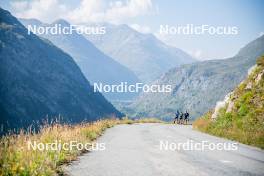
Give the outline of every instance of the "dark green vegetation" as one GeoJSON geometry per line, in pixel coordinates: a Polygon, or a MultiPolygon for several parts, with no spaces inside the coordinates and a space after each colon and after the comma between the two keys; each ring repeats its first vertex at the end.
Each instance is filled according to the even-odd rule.
{"type": "Polygon", "coordinates": [[[242,142],[243,143],[256,146],[264,149],[264,56],[263,56],[257,60],[257,66],[244,82],[242,82],[233,92],[230,96],[230,100],[226,104],[226,106],[220,109],[216,119],[212,121],[211,117],[212,111],[206,114],[200,118],[194,123],[194,127],[204,132],[242,142]]]}
{"type": "Polygon", "coordinates": [[[94,93],[92,87],[83,75],[81,71],[70,56],[46,40],[41,39],[35,35],[28,35],[27,30],[21,23],[6,10],[0,9],[0,100],[0,117],[1,130],[9,129],[31,125],[34,122],[60,115],[63,116],[65,121],[76,122],[96,120],[102,117],[117,116],[123,115],[118,111],[99,93],[94,93]]]}
{"type": "Polygon", "coordinates": [[[213,60],[207,61],[184,65],[170,70],[159,79],[152,83],[155,84],[168,84],[172,85],[172,93],[150,93],[142,94],[136,101],[136,102],[122,109],[123,111],[128,113],[132,116],[143,117],[149,117],[172,118],[177,109],[184,111],[189,110],[192,120],[202,115],[207,111],[215,106],[216,102],[224,98],[225,95],[231,91],[246,77],[248,69],[256,63],[256,59],[264,53],[264,36],[261,37],[251,42],[240,50],[238,54],[231,58],[220,60],[213,60]]]}

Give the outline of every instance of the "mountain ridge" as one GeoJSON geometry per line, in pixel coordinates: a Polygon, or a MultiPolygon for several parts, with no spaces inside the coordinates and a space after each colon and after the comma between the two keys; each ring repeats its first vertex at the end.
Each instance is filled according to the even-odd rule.
{"type": "Polygon", "coordinates": [[[245,78],[248,69],[255,64],[256,59],[264,53],[264,35],[251,42],[241,49],[234,57],[218,60],[211,60],[188,64],[178,67],[173,68],[163,75],[151,84],[172,84],[173,90],[170,94],[156,93],[141,94],[137,100],[133,104],[123,108],[124,112],[128,112],[133,116],[150,116],[157,115],[163,118],[170,118],[174,116],[174,112],[178,109],[183,111],[188,110],[193,118],[200,116],[207,110],[211,108],[220,99],[221,99],[237,85],[241,81],[245,78]]]}
{"type": "Polygon", "coordinates": [[[97,35],[92,36],[86,35],[84,36],[88,39],[98,47],[102,51],[130,69],[143,81],[147,83],[151,82],[169,69],[182,64],[189,63],[197,61],[186,53],[180,49],[166,45],[166,44],[159,40],[152,34],[144,34],[137,31],[131,28],[125,24],[119,25],[115,25],[104,23],[100,25],[106,26],[106,34],[101,36],[97,35]]]}
{"type": "MultiPolygon", "coordinates": [[[[57,46],[63,50],[71,55],[79,66],[87,79],[92,83],[102,83],[105,85],[117,85],[122,82],[126,82],[129,84],[134,84],[138,82],[141,82],[133,72],[126,67],[116,61],[112,58],[106,55],[98,49],[88,40],[80,34],[74,32],[71,35],[63,34],[54,35],[50,34],[40,34],[39,36],[43,37],[51,41],[57,46]]],[[[70,23],[63,19],[59,19],[50,24],[44,23],[36,19],[20,19],[24,26],[35,24],[40,27],[50,27],[56,25],[54,24],[60,25],[63,27],[69,27],[70,23]]],[[[108,93],[102,92],[109,100],[119,100],[117,99],[126,100],[130,100],[134,98],[138,94],[134,93],[108,93]]]]}
{"type": "Polygon", "coordinates": [[[0,50],[1,56],[0,63],[0,83],[1,87],[0,92],[0,98],[1,126],[2,130],[22,127],[26,127],[35,122],[62,116],[65,121],[74,123],[84,121],[90,121],[113,116],[120,117],[123,115],[110,104],[100,93],[94,92],[92,87],[83,75],[81,71],[72,58],[66,53],[51,43],[41,39],[34,34],[28,35],[25,27],[9,12],[1,8],[0,11],[0,50]]]}

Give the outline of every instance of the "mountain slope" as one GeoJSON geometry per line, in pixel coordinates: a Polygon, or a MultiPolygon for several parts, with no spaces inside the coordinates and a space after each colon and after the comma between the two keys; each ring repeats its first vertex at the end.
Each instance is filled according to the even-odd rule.
{"type": "Polygon", "coordinates": [[[234,91],[230,93],[222,104],[222,106],[218,105],[215,109],[213,113],[209,111],[207,114],[197,120],[194,124],[195,127],[202,131],[219,136],[225,137],[233,140],[237,140],[244,143],[254,145],[259,147],[264,148],[264,82],[264,56],[263,56],[257,60],[257,64],[252,70],[248,78],[243,81],[234,91]]]}
{"type": "Polygon", "coordinates": [[[45,119],[47,116],[52,117],[62,115],[65,121],[78,122],[85,120],[95,120],[101,117],[114,116],[121,116],[122,114],[118,111],[99,93],[94,93],[92,88],[87,81],[78,67],[70,56],[47,41],[43,41],[35,35],[28,35],[27,30],[21,23],[6,10],[0,9],[0,88],[0,99],[1,127],[7,128],[20,127],[24,127],[30,125],[34,121],[45,119]]]}
{"type": "MultiPolygon", "coordinates": [[[[54,35],[49,33],[40,35],[42,37],[46,38],[63,50],[68,53],[73,57],[77,64],[81,69],[85,76],[91,83],[101,83],[109,85],[116,85],[122,82],[126,82],[129,84],[134,84],[140,82],[134,73],[127,68],[106,55],[99,50],[89,41],[84,37],[74,31],[73,34],[68,35],[66,34],[58,34],[54,35]]],[[[45,27],[51,27],[55,25],[61,25],[61,27],[69,27],[70,25],[67,21],[63,20],[58,20],[50,24],[45,24],[35,19],[19,19],[26,27],[29,25],[33,25],[45,27]]],[[[108,92],[103,94],[109,99],[112,100],[129,100],[136,96],[136,93],[112,93],[108,92]]]]}
{"type": "Polygon", "coordinates": [[[86,37],[105,53],[115,59],[120,63],[124,65],[133,71],[142,81],[147,82],[153,81],[153,80],[158,78],[162,74],[169,70],[169,69],[179,65],[194,62],[195,60],[190,56],[181,50],[173,47],[168,46],[157,39],[154,35],[150,34],[143,34],[136,31],[126,25],[118,25],[118,26],[107,24],[101,24],[106,27],[106,35],[86,35],[86,37]]]}
{"type": "Polygon", "coordinates": [[[149,93],[141,95],[136,101],[135,103],[123,109],[135,116],[158,116],[163,118],[174,117],[173,113],[178,109],[183,111],[187,110],[190,111],[191,117],[195,118],[205,113],[208,109],[212,108],[219,99],[221,99],[229,92],[240,82],[245,78],[248,69],[255,64],[256,58],[260,56],[264,53],[264,36],[263,36],[251,42],[243,48],[240,51],[237,55],[231,58],[222,60],[213,60],[190,64],[175,68],[170,70],[154,83],[159,84],[168,84],[172,85],[172,93],[149,93]]]}

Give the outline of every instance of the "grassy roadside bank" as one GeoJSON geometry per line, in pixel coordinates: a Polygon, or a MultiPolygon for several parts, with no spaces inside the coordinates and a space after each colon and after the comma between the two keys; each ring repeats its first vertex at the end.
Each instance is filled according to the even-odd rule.
{"type": "Polygon", "coordinates": [[[224,104],[226,105],[219,109],[217,117],[214,120],[211,118],[214,111],[208,111],[205,115],[198,119],[194,122],[193,127],[203,132],[222,137],[238,141],[242,143],[255,146],[264,149],[264,55],[257,60],[257,64],[255,68],[251,74],[234,90],[230,96],[230,100],[224,104]]]}
{"type": "Polygon", "coordinates": [[[125,119],[121,120],[115,119],[109,119],[101,120],[91,123],[86,123],[75,125],[66,125],[58,124],[46,125],[41,128],[39,133],[33,133],[22,131],[18,134],[12,134],[1,137],[0,142],[1,142],[0,149],[0,175],[6,176],[15,175],[51,175],[62,174],[61,165],[69,162],[76,159],[82,152],[86,152],[86,150],[80,151],[76,147],[71,150],[33,150],[28,148],[29,142],[33,145],[33,142],[46,144],[49,143],[54,143],[54,141],[58,141],[63,144],[64,143],[70,143],[70,141],[75,141],[79,143],[85,144],[94,141],[98,137],[103,134],[106,129],[114,126],[120,124],[149,123],[161,123],[163,122],[157,119],[152,118],[150,119],[145,119],[135,120],[125,119]]]}

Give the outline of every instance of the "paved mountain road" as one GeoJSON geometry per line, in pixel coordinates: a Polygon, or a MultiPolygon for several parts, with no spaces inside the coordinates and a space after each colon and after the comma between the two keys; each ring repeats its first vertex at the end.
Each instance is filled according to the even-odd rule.
{"type": "Polygon", "coordinates": [[[215,150],[211,151],[207,147],[204,151],[184,150],[181,148],[169,150],[160,149],[160,141],[167,142],[172,146],[181,143],[186,143],[191,140],[195,143],[202,143],[202,141],[207,141],[213,144],[222,143],[233,143],[230,141],[212,136],[193,130],[191,126],[184,126],[168,124],[135,124],[131,125],[119,125],[107,130],[105,134],[96,141],[99,143],[105,143],[106,150],[102,151],[92,151],[80,156],[78,160],[65,168],[67,174],[75,176],[161,176],[196,175],[207,176],[228,175],[232,176],[251,175],[255,175],[264,176],[264,151],[256,148],[247,146],[242,144],[238,144],[238,149],[233,151],[221,150],[215,150]]]}

